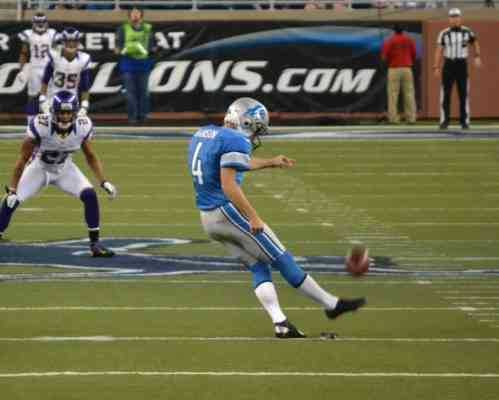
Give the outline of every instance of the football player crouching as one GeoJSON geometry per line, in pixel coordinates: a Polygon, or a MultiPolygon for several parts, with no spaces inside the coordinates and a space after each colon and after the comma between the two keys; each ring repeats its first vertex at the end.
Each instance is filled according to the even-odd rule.
{"type": "Polygon", "coordinates": [[[99,207],[97,195],[91,183],[72,160],[72,153],[81,149],[85,155],[87,163],[102,187],[113,200],[117,195],[116,187],[105,179],[102,165],[91,145],[94,129],[91,119],[87,117],[77,117],[79,102],[76,94],[66,91],[59,91],[54,95],[50,114],[39,114],[29,124],[26,137],[22,144],[19,157],[15,165],[10,185],[0,209],[0,239],[7,228],[14,212],[18,206],[36,195],[46,186],[53,185],[79,199],[83,202],[85,220],[88,227],[91,254],[95,257],[110,257],[114,255],[113,251],[104,247],[99,240],[99,230],[100,226],[99,207]]]}

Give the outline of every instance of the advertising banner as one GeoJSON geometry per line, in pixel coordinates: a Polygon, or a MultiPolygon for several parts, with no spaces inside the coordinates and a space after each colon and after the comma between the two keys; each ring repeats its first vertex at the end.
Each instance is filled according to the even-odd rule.
{"type": "MultiPolygon", "coordinates": [[[[155,63],[149,77],[149,85],[153,112],[223,112],[231,101],[239,97],[250,96],[262,101],[274,112],[324,113],[383,112],[386,108],[386,69],[380,59],[380,52],[383,41],[392,34],[391,25],[357,23],[350,21],[341,24],[332,22],[246,21],[155,23],[154,28],[158,51],[153,55],[155,63]]],[[[73,25],[83,32],[82,49],[90,53],[93,82],[91,89],[91,111],[102,113],[126,113],[126,99],[118,67],[119,57],[114,54],[117,24],[82,24],[73,25]]],[[[19,66],[17,62],[20,45],[16,37],[17,33],[30,26],[13,23],[1,23],[0,28],[0,112],[23,112],[26,99],[25,86],[15,79],[19,66]]],[[[418,64],[415,69],[416,88],[419,96],[419,77],[422,36],[420,23],[410,23],[405,26],[417,43],[418,51],[418,64]]],[[[51,24],[59,31],[64,27],[59,24],[51,24]]]]}

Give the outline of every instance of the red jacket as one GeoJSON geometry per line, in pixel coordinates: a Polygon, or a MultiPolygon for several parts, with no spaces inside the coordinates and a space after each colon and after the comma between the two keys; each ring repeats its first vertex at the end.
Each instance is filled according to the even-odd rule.
{"type": "Polygon", "coordinates": [[[387,63],[389,68],[413,67],[416,58],[416,48],[415,41],[407,35],[403,33],[396,33],[386,40],[383,46],[382,57],[387,63]]]}

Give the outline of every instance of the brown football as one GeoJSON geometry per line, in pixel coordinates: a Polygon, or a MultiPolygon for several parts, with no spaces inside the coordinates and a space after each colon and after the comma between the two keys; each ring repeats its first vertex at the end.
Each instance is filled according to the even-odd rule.
{"type": "Polygon", "coordinates": [[[369,268],[369,264],[368,249],[361,245],[355,245],[350,251],[346,258],[346,264],[345,262],[346,269],[350,274],[357,277],[363,275],[367,272],[369,268]]]}

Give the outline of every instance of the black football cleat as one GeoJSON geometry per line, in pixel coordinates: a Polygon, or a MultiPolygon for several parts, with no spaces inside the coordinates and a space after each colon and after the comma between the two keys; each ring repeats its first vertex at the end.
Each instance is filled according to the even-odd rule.
{"type": "Polygon", "coordinates": [[[286,319],[286,320],[280,323],[274,324],[275,334],[276,337],[282,339],[289,339],[306,338],[306,335],[295,327],[295,326],[286,319]]]}
{"type": "Polygon", "coordinates": [[[464,130],[469,130],[470,128],[469,124],[465,123],[461,125],[461,128],[464,130]]]}
{"type": "Polygon", "coordinates": [[[449,123],[448,122],[444,122],[440,124],[439,127],[440,130],[447,130],[449,125],[449,123]]]}
{"type": "Polygon", "coordinates": [[[325,312],[326,316],[330,319],[334,319],[346,312],[352,312],[362,307],[366,304],[366,298],[357,298],[355,299],[339,299],[337,304],[334,309],[326,309],[325,312]]]}
{"type": "Polygon", "coordinates": [[[113,257],[115,254],[112,250],[108,249],[98,242],[96,243],[92,243],[90,246],[90,250],[93,258],[94,257],[113,257]]]}

